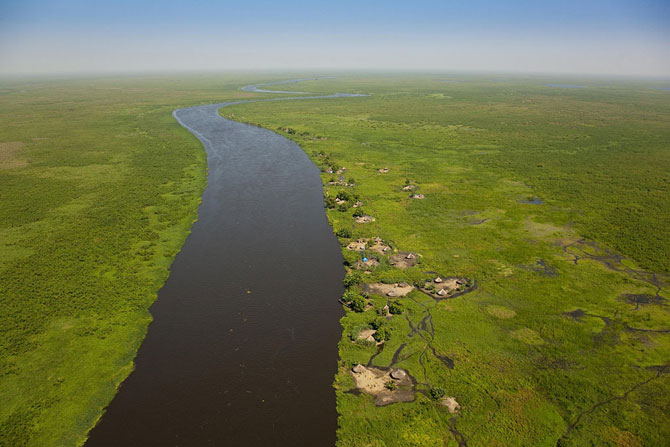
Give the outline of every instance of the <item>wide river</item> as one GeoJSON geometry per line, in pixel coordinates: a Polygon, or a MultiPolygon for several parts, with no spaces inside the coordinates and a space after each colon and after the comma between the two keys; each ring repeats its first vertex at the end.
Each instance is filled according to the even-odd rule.
{"type": "Polygon", "coordinates": [[[238,102],[193,107],[174,111],[175,118],[201,140],[208,154],[208,182],[198,214],[199,218],[172,265],[170,275],[150,310],[154,319],[135,359],[135,369],[122,385],[97,426],[91,431],[87,446],[334,446],[337,420],[333,382],[338,356],[337,345],[342,333],[339,320],[343,313],[338,300],[342,293],[343,264],[339,246],[326,219],[318,169],[295,143],[269,130],[231,121],[219,116],[218,109],[238,102]]]}

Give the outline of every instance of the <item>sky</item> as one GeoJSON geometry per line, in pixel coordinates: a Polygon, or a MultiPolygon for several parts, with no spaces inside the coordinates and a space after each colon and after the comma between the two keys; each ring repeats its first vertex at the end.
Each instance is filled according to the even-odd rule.
{"type": "Polygon", "coordinates": [[[373,70],[595,74],[670,78],[670,0],[499,0],[384,0],[286,1],[118,0],[0,0],[0,74],[257,70],[373,70]]]}

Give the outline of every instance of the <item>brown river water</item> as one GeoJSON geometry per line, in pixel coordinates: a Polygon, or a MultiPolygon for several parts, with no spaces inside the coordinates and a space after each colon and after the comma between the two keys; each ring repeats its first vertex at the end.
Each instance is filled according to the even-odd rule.
{"type": "Polygon", "coordinates": [[[340,317],[344,314],[338,300],[342,294],[343,264],[340,249],[325,216],[319,170],[296,144],[272,131],[223,119],[217,112],[223,103],[176,110],[173,116],[203,142],[208,156],[208,182],[193,230],[171,267],[171,273],[150,310],[154,319],[135,359],[135,371],[125,380],[97,426],[90,433],[86,446],[334,446],[337,421],[333,380],[337,367],[337,345],[341,336],[340,317]]]}

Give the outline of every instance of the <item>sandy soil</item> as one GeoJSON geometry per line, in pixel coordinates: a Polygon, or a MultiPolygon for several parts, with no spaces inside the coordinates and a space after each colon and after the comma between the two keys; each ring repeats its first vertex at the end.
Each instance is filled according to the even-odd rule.
{"type": "Polygon", "coordinates": [[[427,281],[421,290],[435,298],[445,298],[457,292],[463,291],[467,289],[467,279],[463,278],[451,277],[447,278],[438,276],[433,281],[427,281]],[[433,292],[431,286],[435,287],[433,292]]]}
{"type": "Polygon", "coordinates": [[[365,215],[367,216],[362,216],[356,217],[354,218],[355,222],[360,224],[365,223],[369,223],[373,221],[373,218],[370,216],[365,215]]]}
{"type": "Polygon", "coordinates": [[[372,367],[366,367],[358,365],[349,371],[354,380],[357,388],[362,391],[373,396],[375,405],[382,406],[398,402],[410,402],[414,400],[413,384],[409,375],[407,374],[401,379],[393,379],[390,371],[372,367]],[[396,390],[389,390],[386,386],[387,383],[393,381],[396,385],[396,390]]]}
{"type": "Polygon", "coordinates": [[[374,258],[370,258],[366,261],[360,260],[356,263],[355,268],[359,270],[369,270],[373,269],[378,266],[379,266],[379,261],[374,258]]]}
{"type": "Polygon", "coordinates": [[[414,194],[409,197],[412,199],[423,199],[426,197],[422,194],[414,194]]]}
{"type": "Polygon", "coordinates": [[[343,186],[350,187],[355,185],[351,184],[350,184],[345,181],[330,181],[326,184],[334,186],[343,186]]]}
{"type": "Polygon", "coordinates": [[[373,336],[376,332],[376,330],[370,329],[365,329],[359,333],[358,338],[360,340],[365,340],[370,342],[377,343],[373,336]]]}
{"type": "Polygon", "coordinates": [[[367,241],[370,240],[366,238],[364,239],[358,239],[349,243],[346,248],[349,250],[354,251],[361,251],[366,249],[367,241]]]}
{"type": "Polygon", "coordinates": [[[448,408],[449,412],[453,414],[457,413],[460,408],[460,406],[456,400],[452,397],[444,397],[440,400],[440,404],[448,408]]]}
{"type": "Polygon", "coordinates": [[[371,294],[383,295],[391,297],[403,297],[410,293],[414,288],[412,285],[405,283],[388,284],[380,283],[374,283],[370,284],[365,284],[361,287],[363,291],[371,294]]]}
{"type": "Polygon", "coordinates": [[[414,253],[408,252],[398,252],[400,253],[390,256],[390,263],[397,268],[404,269],[411,267],[417,264],[418,260],[418,255],[414,253]]]}
{"type": "Polygon", "coordinates": [[[380,254],[386,254],[391,251],[391,247],[385,244],[381,238],[377,237],[372,239],[373,243],[369,248],[367,245],[370,240],[369,238],[361,238],[348,244],[346,248],[349,250],[356,251],[368,250],[376,252],[380,254]]]}

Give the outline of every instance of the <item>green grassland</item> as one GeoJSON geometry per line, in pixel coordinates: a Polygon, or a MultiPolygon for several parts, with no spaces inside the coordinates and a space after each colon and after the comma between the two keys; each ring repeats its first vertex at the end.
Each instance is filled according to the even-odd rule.
{"type": "Polygon", "coordinates": [[[0,446],[69,446],[81,444],[120,383],[131,371],[133,358],[151,320],[148,309],[168,274],[169,265],[185,240],[196,214],[205,183],[206,163],[204,151],[198,140],[175,121],[171,114],[176,107],[255,96],[239,91],[239,86],[251,80],[262,82],[268,77],[231,76],[191,76],[175,79],[154,77],[111,79],[107,78],[68,80],[46,79],[0,80],[0,291],[0,446]]]}
{"type": "MultiPolygon", "coordinates": [[[[421,264],[403,271],[389,266],[385,259],[369,276],[351,274],[351,292],[359,291],[355,281],[414,282],[435,276],[428,271],[476,279],[478,289],[459,297],[437,301],[416,290],[400,301],[405,311],[384,323],[392,335],[380,352],[372,343],[356,341],[357,334],[376,319],[375,309],[348,313],[342,318],[341,367],[335,379],[339,413],[338,446],[661,446],[670,438],[670,316],[668,301],[654,297],[670,297],[670,230],[667,219],[670,213],[670,95],[643,82],[587,80],[448,78],[423,75],[410,77],[374,75],[305,82],[285,89],[318,93],[347,92],[371,93],[370,97],[248,104],[222,109],[223,116],[277,130],[297,141],[322,169],[326,198],[345,190],[358,195],[364,212],[376,218],[371,224],[353,224],[351,206],[335,207],[326,211],[335,231],[352,236],[341,240],[343,247],[354,238],[380,236],[396,249],[420,253],[421,264]],[[355,363],[405,368],[416,379],[416,401],[376,407],[370,396],[350,392],[355,384],[347,371],[355,363]],[[440,388],[458,401],[462,409],[454,416],[430,397],[430,391],[440,388]],[[327,172],[333,165],[346,168],[342,180],[354,179],[355,187],[327,185],[339,176],[327,172]],[[425,198],[414,200],[402,188],[409,180],[425,198]],[[587,86],[575,89],[547,87],[553,81],[587,86]],[[648,302],[634,303],[630,295],[644,295],[648,302]],[[542,204],[522,203],[538,197],[542,204]]],[[[379,310],[389,299],[372,295],[368,301],[379,310]]],[[[353,264],[359,255],[342,248],[346,260],[353,264]]]]}

